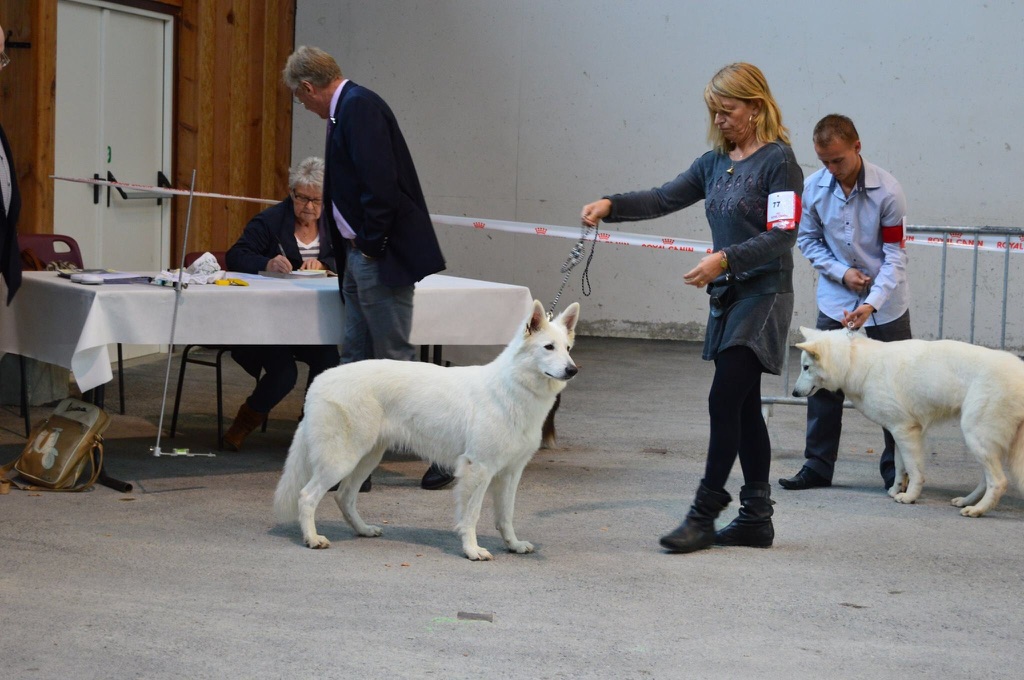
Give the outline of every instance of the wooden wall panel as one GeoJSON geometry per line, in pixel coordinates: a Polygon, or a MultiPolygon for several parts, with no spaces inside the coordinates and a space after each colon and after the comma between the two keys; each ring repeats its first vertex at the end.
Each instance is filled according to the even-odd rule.
{"type": "MultiPolygon", "coordinates": [[[[125,0],[120,3],[175,16],[173,153],[171,179],[174,186],[188,189],[195,168],[195,190],[267,198],[283,198],[287,190],[287,171],[291,153],[291,96],[279,78],[284,61],[294,47],[295,0],[125,0]]],[[[57,0],[7,0],[0,5],[0,24],[12,32],[11,41],[32,43],[30,48],[9,50],[13,63],[0,74],[0,117],[12,145],[24,204],[19,230],[28,233],[53,232],[53,184],[54,152],[57,0]]],[[[188,250],[222,250],[232,245],[252,215],[264,208],[254,203],[207,199],[194,199],[188,250]]],[[[172,262],[176,263],[188,209],[187,197],[173,200],[172,262]]]]}
{"type": "MultiPolygon", "coordinates": [[[[183,1],[178,46],[182,71],[177,83],[182,90],[178,100],[178,140],[175,185],[187,187],[193,168],[196,168],[196,190],[264,198],[283,198],[287,191],[287,171],[291,153],[291,96],[280,80],[281,67],[294,45],[294,0],[245,1],[217,0],[211,2],[183,1]]],[[[264,207],[254,203],[209,199],[195,200],[187,250],[224,250],[236,240],[250,218],[264,207]]],[[[175,220],[179,231],[184,228],[185,210],[179,206],[175,220]]]]}
{"type": "Polygon", "coordinates": [[[0,23],[9,34],[7,51],[13,63],[0,73],[0,119],[11,144],[23,204],[18,231],[29,233],[52,233],[53,185],[49,177],[54,167],[54,89],[56,57],[56,0],[7,0],[0,8],[0,23]]]}

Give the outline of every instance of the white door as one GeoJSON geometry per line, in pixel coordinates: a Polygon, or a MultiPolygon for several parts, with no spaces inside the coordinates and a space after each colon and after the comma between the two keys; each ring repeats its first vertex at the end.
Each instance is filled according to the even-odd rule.
{"type": "MultiPolygon", "coordinates": [[[[58,0],[57,23],[55,175],[78,178],[113,177],[122,182],[156,185],[158,171],[170,177],[171,135],[173,22],[167,16],[94,0],[58,0]]],[[[170,199],[123,198],[118,192],[83,184],[54,181],[54,232],[73,236],[80,246],[85,266],[144,272],[160,271],[170,265],[170,199]]],[[[124,347],[127,358],[157,351],[155,346],[124,347]]]]}
{"type": "MultiPolygon", "coordinates": [[[[158,172],[170,176],[172,21],[166,16],[93,0],[59,0],[57,26],[55,175],[75,177],[114,176],[118,181],[142,184],[157,184],[158,172]]],[[[54,188],[54,232],[74,236],[81,248],[85,266],[135,271],[153,271],[168,267],[170,252],[170,201],[150,198],[123,198],[117,191],[104,188],[96,192],[92,186],[56,181],[54,188]]]]}

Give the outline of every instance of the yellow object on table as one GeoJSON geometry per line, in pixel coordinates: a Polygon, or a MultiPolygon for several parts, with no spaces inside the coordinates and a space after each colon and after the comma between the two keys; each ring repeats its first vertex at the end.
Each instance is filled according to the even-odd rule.
{"type": "Polygon", "coordinates": [[[226,278],[215,281],[215,285],[229,286],[249,286],[248,282],[242,279],[236,278],[226,278]]]}

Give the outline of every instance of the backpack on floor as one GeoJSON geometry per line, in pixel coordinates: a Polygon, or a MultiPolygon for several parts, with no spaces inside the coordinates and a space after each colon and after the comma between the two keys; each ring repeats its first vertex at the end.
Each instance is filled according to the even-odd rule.
{"type": "Polygon", "coordinates": [[[96,481],[102,469],[103,443],[102,434],[109,425],[110,418],[100,407],[72,398],[61,400],[52,414],[33,428],[26,446],[19,458],[0,468],[0,485],[12,484],[21,489],[41,490],[80,491],[90,488],[96,481]],[[9,476],[13,469],[17,476],[9,476]],[[88,464],[89,472],[83,475],[88,464]]]}

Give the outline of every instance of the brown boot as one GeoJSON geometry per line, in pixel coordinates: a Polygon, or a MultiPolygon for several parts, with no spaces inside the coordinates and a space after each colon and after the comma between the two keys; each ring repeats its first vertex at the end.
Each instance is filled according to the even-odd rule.
{"type": "Polygon", "coordinates": [[[267,414],[258,412],[250,408],[244,401],[228,431],[224,434],[222,444],[223,448],[233,451],[240,451],[244,440],[255,428],[261,425],[267,414]]]}

